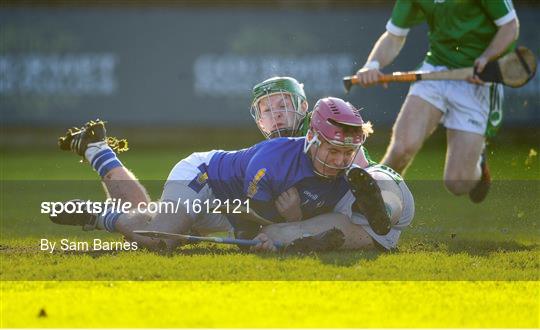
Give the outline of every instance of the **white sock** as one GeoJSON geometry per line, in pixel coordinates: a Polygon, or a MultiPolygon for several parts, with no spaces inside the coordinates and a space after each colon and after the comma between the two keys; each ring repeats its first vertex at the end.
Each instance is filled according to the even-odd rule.
{"type": "Polygon", "coordinates": [[[95,143],[89,144],[85,152],[85,157],[89,162],[92,167],[102,178],[106,176],[112,169],[123,166],[119,159],[117,157],[116,153],[110,148],[106,142],[101,141],[95,143]]]}
{"type": "Polygon", "coordinates": [[[92,163],[93,160],[97,153],[101,151],[106,150],[108,149],[112,151],[112,150],[108,145],[106,141],[100,141],[93,143],[89,143],[85,152],[85,157],[88,162],[92,163]]]}

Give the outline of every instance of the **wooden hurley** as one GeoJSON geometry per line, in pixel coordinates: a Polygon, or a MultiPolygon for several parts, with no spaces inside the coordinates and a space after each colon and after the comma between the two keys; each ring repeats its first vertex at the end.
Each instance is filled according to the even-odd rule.
{"type": "MultiPolygon", "coordinates": [[[[186,235],[174,233],[155,231],[136,230],[132,232],[142,236],[160,239],[165,239],[178,240],[189,243],[208,242],[223,244],[230,244],[246,246],[254,246],[262,242],[257,240],[215,237],[186,235]]],[[[284,246],[282,243],[274,241],[274,245],[278,248],[283,248],[284,246]]]]}
{"type": "MultiPolygon", "coordinates": [[[[525,85],[535,75],[537,64],[536,59],[532,51],[525,47],[520,46],[514,51],[494,61],[489,62],[482,73],[476,75],[484,81],[501,83],[508,86],[516,88],[525,85]]],[[[451,70],[431,72],[422,71],[396,72],[381,76],[377,83],[402,82],[413,82],[421,80],[464,80],[476,73],[474,67],[470,67],[451,70]]],[[[344,77],[343,81],[346,92],[349,92],[353,85],[359,84],[358,77],[356,75],[344,77]]]]}

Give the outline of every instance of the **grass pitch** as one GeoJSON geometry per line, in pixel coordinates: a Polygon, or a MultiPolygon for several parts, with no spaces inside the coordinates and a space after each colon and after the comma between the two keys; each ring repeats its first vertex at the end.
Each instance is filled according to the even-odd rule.
{"type": "MultiPolygon", "coordinates": [[[[480,205],[472,205],[466,197],[454,198],[445,191],[440,180],[444,156],[438,144],[428,144],[416,160],[407,177],[416,200],[416,216],[411,227],[402,234],[399,251],[392,253],[366,252],[360,251],[302,255],[259,255],[239,253],[235,247],[207,244],[188,246],[171,255],[160,255],[144,251],[127,252],[47,252],[39,250],[39,239],[59,240],[63,238],[90,242],[94,239],[119,240],[121,236],[98,232],[85,233],[78,229],[53,225],[39,211],[40,202],[63,200],[76,197],[100,200],[104,196],[96,176],[85,164],[77,164],[75,155],[54,150],[2,150],[2,179],[0,255],[1,259],[1,327],[526,327],[539,327],[540,298],[539,271],[539,167],[537,159],[531,156],[530,149],[539,149],[534,145],[502,145],[491,148],[490,164],[496,181],[488,200],[480,205]]],[[[162,182],[174,164],[192,150],[212,149],[211,144],[194,148],[173,150],[135,149],[120,158],[144,181],[153,197],[159,196],[162,182]]],[[[380,158],[383,147],[370,148],[376,159],[380,158]]]]}

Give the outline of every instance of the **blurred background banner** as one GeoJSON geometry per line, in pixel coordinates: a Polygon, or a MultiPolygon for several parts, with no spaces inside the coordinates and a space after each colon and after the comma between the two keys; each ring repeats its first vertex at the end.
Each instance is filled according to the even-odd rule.
{"type": "MultiPolygon", "coordinates": [[[[380,87],[366,89],[356,88],[346,97],[341,82],[342,76],[354,73],[364,62],[373,44],[384,29],[391,12],[393,2],[378,1],[362,2],[347,1],[334,3],[330,1],[300,2],[291,3],[278,1],[247,2],[213,2],[153,3],[68,3],[44,1],[40,6],[10,2],[0,9],[0,90],[2,123],[8,127],[73,125],[98,117],[123,125],[218,126],[232,127],[253,125],[249,113],[251,86],[273,75],[291,75],[304,83],[311,106],[320,97],[330,95],[346,98],[356,105],[365,108],[365,116],[379,126],[388,127],[394,120],[408,89],[408,84],[392,85],[387,91],[380,87]]],[[[505,125],[537,127],[540,122],[540,80],[538,75],[522,89],[505,88],[505,125]]],[[[526,45],[538,55],[540,51],[539,27],[540,5],[517,1],[515,5],[521,23],[520,44],[526,45]]],[[[394,64],[384,71],[413,70],[422,60],[427,48],[426,25],[412,30],[405,47],[394,64]]]]}

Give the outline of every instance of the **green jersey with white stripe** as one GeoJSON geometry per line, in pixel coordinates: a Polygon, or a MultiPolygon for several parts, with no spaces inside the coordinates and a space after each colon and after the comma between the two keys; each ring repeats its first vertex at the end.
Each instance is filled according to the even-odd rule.
{"type": "MultiPolygon", "coordinates": [[[[428,35],[430,47],[425,60],[432,65],[442,65],[451,68],[469,67],[473,65],[475,59],[479,57],[488,46],[498,30],[498,26],[506,24],[517,17],[511,0],[397,0],[393,9],[391,18],[387,25],[387,29],[390,33],[400,36],[405,36],[410,28],[425,21],[429,27],[428,35]]],[[[515,42],[509,47],[508,51],[514,48],[515,42]]]]}

